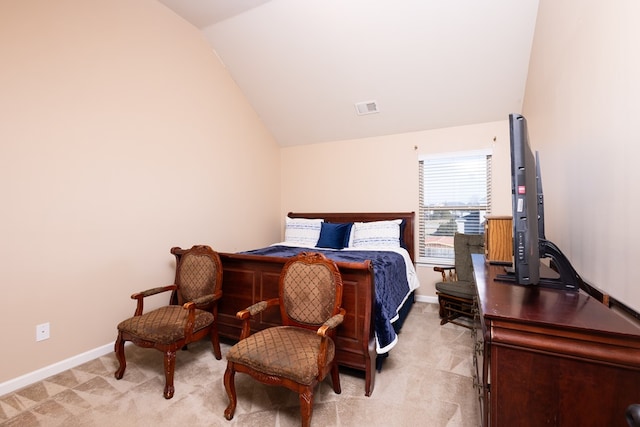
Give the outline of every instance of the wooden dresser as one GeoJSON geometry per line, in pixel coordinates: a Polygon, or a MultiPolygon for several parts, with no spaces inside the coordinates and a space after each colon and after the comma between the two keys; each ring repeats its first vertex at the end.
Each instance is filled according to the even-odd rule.
{"type": "Polygon", "coordinates": [[[640,403],[640,327],[583,292],[575,293],[494,281],[495,275],[504,272],[504,267],[486,264],[484,255],[472,255],[477,290],[478,328],[475,334],[477,340],[474,354],[475,382],[480,397],[483,426],[517,426],[521,427],[558,426],[626,427],[625,410],[630,403],[640,403]]]}

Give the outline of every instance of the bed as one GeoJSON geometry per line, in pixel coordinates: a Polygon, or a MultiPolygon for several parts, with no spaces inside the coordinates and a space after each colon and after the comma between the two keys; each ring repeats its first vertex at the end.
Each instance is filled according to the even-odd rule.
{"type": "MultiPolygon", "coordinates": [[[[336,339],[338,363],[342,366],[364,372],[365,381],[365,395],[370,396],[374,388],[376,371],[398,340],[398,333],[414,301],[414,292],[418,285],[414,265],[414,234],[415,212],[391,212],[387,213],[289,213],[287,221],[321,220],[330,224],[377,223],[381,224],[393,221],[399,224],[401,249],[375,249],[360,246],[356,248],[353,241],[343,243],[352,247],[341,250],[337,248],[315,248],[307,242],[292,244],[287,236],[289,224],[285,233],[285,241],[268,247],[239,253],[220,253],[223,269],[223,297],[219,304],[219,333],[221,337],[238,340],[241,332],[241,322],[234,316],[237,312],[256,302],[278,296],[278,283],[280,272],[288,257],[302,250],[316,250],[335,260],[340,270],[344,282],[343,305],[347,313],[336,339]],[[406,274],[397,269],[385,274],[381,265],[396,263],[399,256],[406,274]]],[[[251,325],[253,331],[277,325],[280,321],[278,310],[270,310],[257,317],[251,325]]]]}

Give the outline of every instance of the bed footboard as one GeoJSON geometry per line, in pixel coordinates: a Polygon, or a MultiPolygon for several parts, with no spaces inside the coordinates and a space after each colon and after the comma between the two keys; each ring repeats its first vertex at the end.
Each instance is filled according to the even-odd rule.
{"type": "MultiPolygon", "coordinates": [[[[374,389],[376,353],[372,312],[375,298],[373,267],[369,261],[361,263],[337,263],[343,279],[343,308],[347,311],[344,320],[337,332],[336,342],[337,352],[336,356],[339,365],[365,372],[365,395],[369,397],[374,389]]],[[[219,334],[223,337],[238,341],[241,331],[241,321],[235,317],[237,312],[259,301],[278,297],[278,282],[281,271],[288,258],[225,253],[220,253],[223,269],[223,297],[218,305],[219,325],[219,334]]],[[[267,310],[252,320],[251,326],[252,332],[280,324],[279,310],[267,310]]]]}

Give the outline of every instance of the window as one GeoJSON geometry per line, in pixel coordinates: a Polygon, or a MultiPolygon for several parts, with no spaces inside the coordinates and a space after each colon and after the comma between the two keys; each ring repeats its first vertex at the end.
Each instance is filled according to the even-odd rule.
{"type": "Polygon", "coordinates": [[[453,235],[457,232],[472,234],[482,234],[484,230],[484,217],[491,212],[491,153],[475,151],[442,155],[421,157],[419,162],[420,170],[419,239],[419,262],[454,265],[453,235]]]}

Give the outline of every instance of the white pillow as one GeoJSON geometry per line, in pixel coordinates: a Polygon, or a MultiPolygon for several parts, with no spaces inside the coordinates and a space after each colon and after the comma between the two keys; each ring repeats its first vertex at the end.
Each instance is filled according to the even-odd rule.
{"type": "Polygon", "coordinates": [[[284,238],[285,242],[297,244],[301,244],[307,246],[315,246],[319,239],[321,228],[322,219],[291,218],[286,217],[285,237],[284,238]]]}
{"type": "Polygon", "coordinates": [[[351,232],[349,247],[360,248],[400,247],[400,229],[401,219],[396,220],[365,222],[358,222],[354,223],[351,232]]]}

